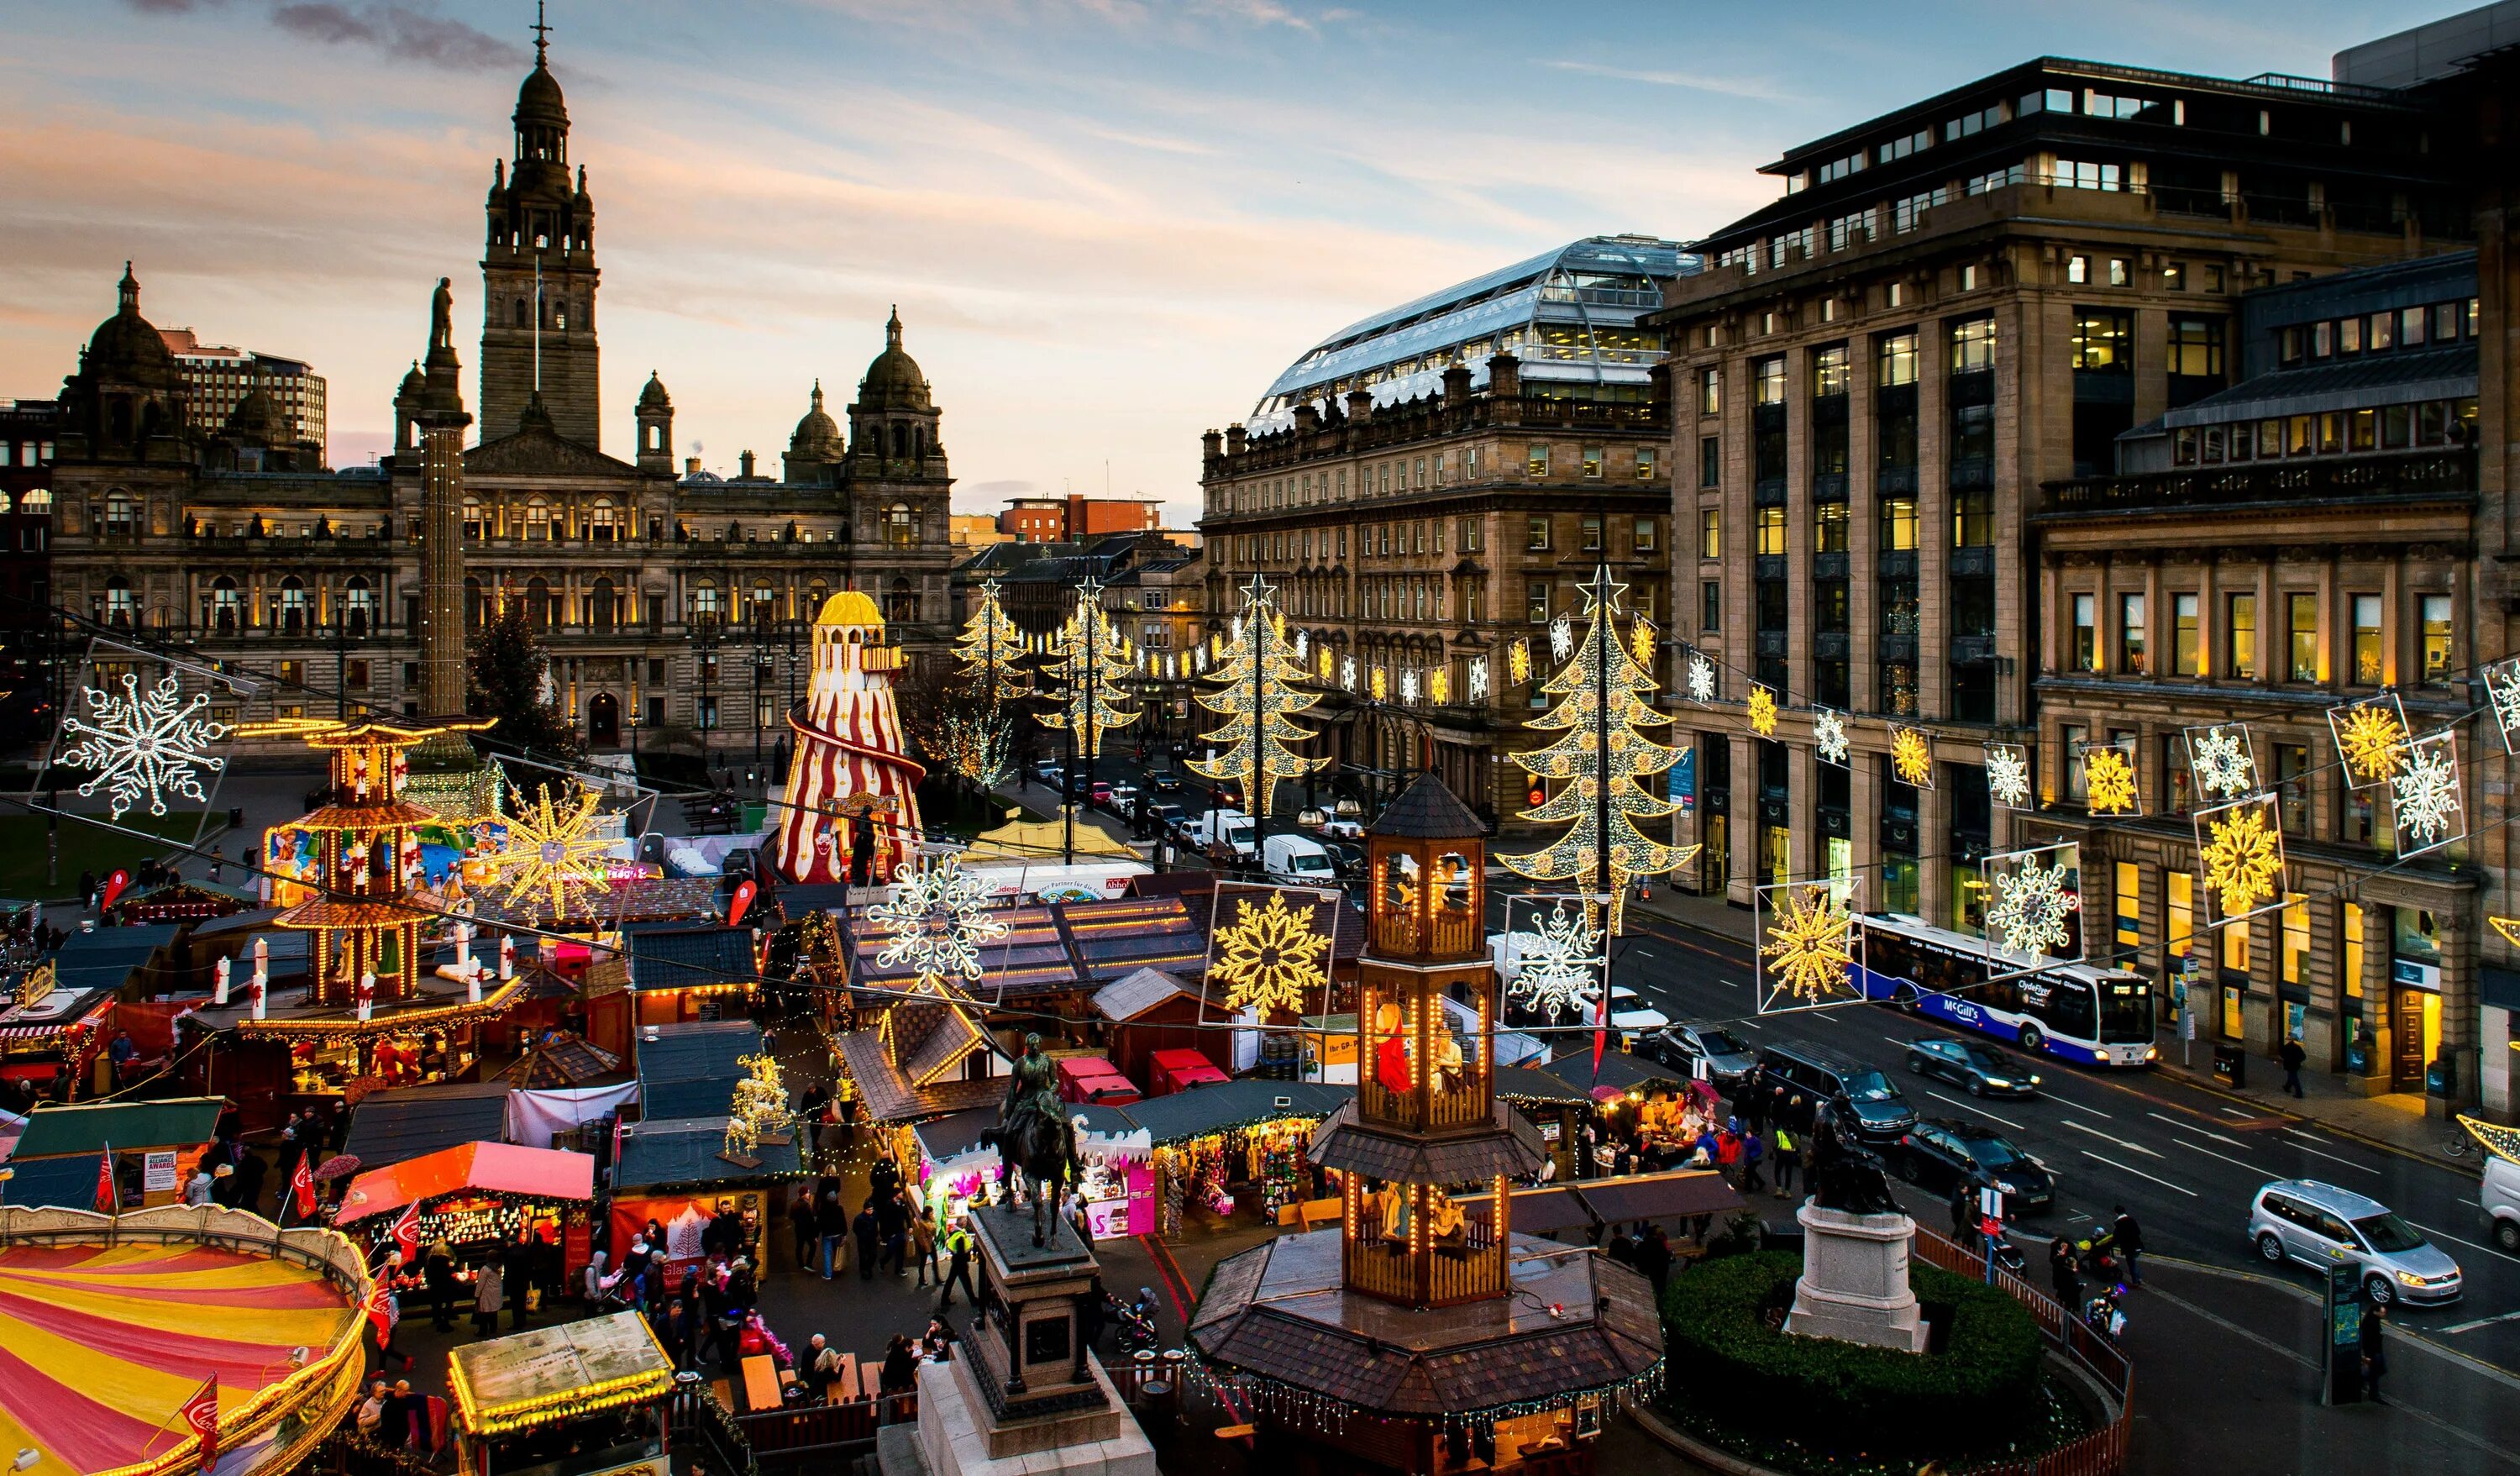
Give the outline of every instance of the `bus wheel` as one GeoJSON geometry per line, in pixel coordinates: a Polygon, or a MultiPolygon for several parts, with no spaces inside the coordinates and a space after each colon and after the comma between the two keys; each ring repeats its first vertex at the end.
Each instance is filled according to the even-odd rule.
{"type": "Polygon", "coordinates": [[[2024,1024],[2019,1031],[2018,1046],[2025,1053],[2035,1056],[2044,1052],[2045,1049],[2044,1033],[2034,1024],[2024,1024]]]}

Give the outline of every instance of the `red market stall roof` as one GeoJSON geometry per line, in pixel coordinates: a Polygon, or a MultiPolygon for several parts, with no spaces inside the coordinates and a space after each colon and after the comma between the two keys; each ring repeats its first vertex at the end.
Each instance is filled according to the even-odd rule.
{"type": "Polygon", "coordinates": [[[487,1191],[553,1200],[590,1200],[593,1195],[594,1158],[588,1154],[493,1142],[475,1142],[453,1147],[356,1177],[336,1223],[344,1226],[364,1218],[400,1209],[405,1205],[467,1191],[487,1191]]]}

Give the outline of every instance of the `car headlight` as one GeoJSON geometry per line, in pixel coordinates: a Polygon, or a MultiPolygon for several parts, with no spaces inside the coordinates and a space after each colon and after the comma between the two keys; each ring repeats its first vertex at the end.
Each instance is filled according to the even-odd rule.
{"type": "Polygon", "coordinates": [[[2041,1084],[2042,1078],[2035,1074],[2028,1078],[2028,1084],[2033,1087],[2037,1087],[2041,1084]]]}
{"type": "Polygon", "coordinates": [[[2405,1285],[2418,1287],[2425,1285],[2426,1281],[2424,1277],[2415,1274],[2402,1270],[2396,1273],[2397,1279],[2405,1285]]]}
{"type": "Polygon", "coordinates": [[[2008,1078],[1995,1078],[1991,1077],[1986,1079],[1986,1085],[1991,1088],[2003,1089],[2009,1089],[2013,1084],[2008,1078]]]}
{"type": "Polygon", "coordinates": [[[2159,1059],[2159,1052],[2158,1046],[2146,1048],[2144,1058],[2147,1062],[2159,1059]]]}
{"type": "Polygon", "coordinates": [[[2008,1196],[2022,1192],[2012,1183],[2005,1181],[1997,1181],[1994,1185],[1999,1192],[2008,1196]]]}

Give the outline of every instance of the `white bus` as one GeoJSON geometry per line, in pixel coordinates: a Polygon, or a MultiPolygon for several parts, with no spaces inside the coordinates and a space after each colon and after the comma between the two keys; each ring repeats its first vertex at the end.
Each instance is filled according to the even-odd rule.
{"type": "Polygon", "coordinates": [[[2104,1066],[2141,1066],[2155,1060],[2153,997],[2146,981],[2137,973],[1997,947],[1983,939],[1933,925],[1909,914],[1866,914],[1857,920],[1864,933],[1859,975],[1867,998],[1907,1007],[1934,1019],[2015,1042],[2029,1053],[2104,1066]]]}

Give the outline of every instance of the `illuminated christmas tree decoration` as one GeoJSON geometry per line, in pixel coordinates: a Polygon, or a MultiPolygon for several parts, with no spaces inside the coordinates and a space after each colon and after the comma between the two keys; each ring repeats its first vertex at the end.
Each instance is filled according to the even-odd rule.
{"type": "Polygon", "coordinates": [[[2410,740],[2405,747],[2403,765],[2391,779],[2396,844],[2401,858],[2421,854],[2447,844],[2465,835],[2464,811],[2454,734],[2447,730],[2410,740]]]}
{"type": "Polygon", "coordinates": [[[1761,941],[1757,955],[1759,1012],[1766,1013],[1811,1007],[1862,998],[1851,978],[1858,937],[1853,910],[1830,883],[1781,883],[1753,889],[1765,918],[1753,917],[1761,941]]]}
{"type": "Polygon", "coordinates": [[[198,802],[207,802],[198,771],[222,772],[226,759],[209,755],[207,746],[229,736],[227,725],[195,715],[209,705],[206,693],[183,701],[178,678],[170,672],[143,694],[136,675],[124,673],[121,696],[97,688],[83,688],[80,696],[95,720],[65,716],[61,730],[81,739],[61,757],[64,764],[92,774],[76,790],[84,798],[103,788],[109,793],[112,819],[117,822],[139,799],[147,798],[152,816],[167,815],[166,796],[170,793],[198,802]]]}
{"type": "Polygon", "coordinates": [[[1277,1013],[1299,1012],[1317,992],[1328,990],[1327,956],[1333,939],[1314,927],[1314,907],[1288,908],[1284,890],[1271,889],[1265,904],[1257,904],[1246,895],[1238,899],[1238,913],[1232,924],[1214,934],[1216,955],[1208,977],[1224,986],[1227,1008],[1255,1010],[1264,1022],[1277,1013]]]}
{"type": "Polygon", "coordinates": [[[1891,766],[1894,776],[1902,783],[1920,789],[1934,788],[1935,767],[1929,736],[1922,729],[1894,724],[1889,727],[1891,766]]]}
{"type": "Polygon", "coordinates": [[[1848,767],[1848,740],[1845,714],[1834,709],[1822,707],[1815,710],[1813,725],[1816,751],[1822,761],[1840,768],[1848,767]]]}
{"type": "Polygon", "coordinates": [[[564,919],[569,893],[608,890],[610,839],[596,833],[601,794],[581,786],[574,806],[555,810],[549,785],[540,789],[533,805],[525,805],[521,792],[510,790],[517,814],[509,816],[506,844],[487,861],[513,900],[547,893],[553,919],[564,919]]]}
{"type": "Polygon", "coordinates": [[[2257,770],[2252,739],[2246,723],[2188,728],[2183,732],[2188,753],[2190,773],[2202,797],[2218,801],[2231,799],[2256,787],[2257,770]]]}
{"type": "Polygon", "coordinates": [[[792,1118],[777,1059],[765,1052],[742,1056],[739,1061],[748,1073],[737,1082],[731,1096],[729,1117],[721,1155],[731,1161],[757,1167],[757,1151],[763,1143],[780,1144],[791,1141],[787,1129],[792,1118]]]}
{"type": "Polygon", "coordinates": [[[1691,651],[1688,661],[1687,690],[1689,699],[1702,703],[1710,703],[1715,700],[1717,689],[1715,663],[1702,652],[1691,651]]]}
{"type": "Polygon", "coordinates": [[[2028,954],[2071,959],[2079,956],[2074,924],[2079,910],[2079,846],[2070,844],[1987,856],[1981,868],[1987,890],[1985,924],[1990,945],[2028,954]]]}
{"type": "Polygon", "coordinates": [[[2283,889],[2284,845],[2277,800],[2272,793],[2258,793],[2226,805],[2199,810],[2194,819],[2195,841],[2201,880],[2211,906],[2211,917],[2218,921],[2243,918],[2280,903],[2283,889]]]}
{"type": "Polygon", "coordinates": [[[991,578],[978,586],[976,606],[954,641],[953,655],[963,666],[965,678],[992,703],[1023,696],[1030,693],[1031,674],[1018,663],[1024,652],[1023,633],[1002,607],[997,580],[991,578]]]}
{"type": "MultiPolygon", "coordinates": [[[[2498,1125],[2460,1113],[2455,1120],[2485,1148],[2498,1158],[2520,1164],[2520,1129],[2498,1125]]],[[[2498,924],[2511,919],[2497,919],[2498,924]]]]}
{"type": "Polygon", "coordinates": [[[1629,884],[1637,876],[1665,874],[1696,855],[1697,846],[1674,847],[1646,837],[1637,822],[1670,817],[1678,807],[1646,793],[1639,780],[1663,773],[1678,763],[1679,751],[1642,736],[1644,730],[1668,727],[1673,720],[1650,705],[1657,686],[1617,631],[1618,597],[1623,591],[1601,567],[1586,590],[1585,629],[1570,660],[1540,689],[1557,701],[1526,726],[1559,736],[1539,747],[1510,755],[1513,762],[1537,778],[1572,780],[1519,818],[1538,823],[1569,826],[1552,843],[1536,852],[1495,857],[1506,868],[1529,879],[1598,885],[1605,860],[1612,897],[1607,927],[1613,937],[1618,933],[1629,884]]]}
{"type": "Polygon", "coordinates": [[[1747,704],[1748,724],[1754,734],[1762,738],[1772,738],[1777,730],[1778,708],[1774,690],[1764,684],[1753,683],[1747,704]]]}
{"type": "Polygon", "coordinates": [[[1122,686],[1130,677],[1131,647],[1101,604],[1102,584],[1090,578],[1077,588],[1076,606],[1055,635],[1044,674],[1052,682],[1051,710],[1036,715],[1044,726],[1072,735],[1078,760],[1090,766],[1099,756],[1102,734],[1136,723],[1142,714],[1133,707],[1120,705],[1127,697],[1122,686]]]}
{"type": "Polygon", "coordinates": [[[2026,810],[2033,807],[2029,755],[2022,745],[1991,743],[1985,745],[1987,776],[1991,800],[1997,805],[2012,810],[2026,810]]]}
{"type": "Polygon", "coordinates": [[[2326,716],[2349,783],[2360,789],[2388,782],[2406,762],[2404,747],[2408,736],[2402,703],[2395,693],[2386,693],[2377,696],[2327,710],[2326,716]]]}
{"type": "Polygon", "coordinates": [[[1517,962],[1505,986],[1505,995],[1552,1022],[1562,1016],[1581,1017],[1587,1003],[1595,999],[1606,972],[1605,940],[1598,924],[1598,903],[1578,896],[1556,898],[1545,913],[1538,906],[1552,899],[1534,897],[1508,898],[1508,948],[1517,962]],[[1516,904],[1527,906],[1532,913],[1517,930],[1511,917],[1516,904]]]}
{"type": "Polygon", "coordinates": [[[2078,758],[2083,767],[2086,806],[2092,815],[2132,815],[2141,813],[2138,779],[2132,755],[2122,746],[2107,744],[2086,744],[2078,758]]]}
{"type": "Polygon", "coordinates": [[[1294,720],[1310,712],[1320,700],[1319,693],[1298,687],[1307,678],[1284,639],[1282,621],[1274,605],[1275,589],[1256,574],[1242,593],[1244,618],[1237,622],[1242,633],[1224,664],[1210,673],[1217,690],[1197,695],[1199,704],[1227,719],[1224,725],[1204,736],[1212,746],[1209,759],[1188,761],[1187,767],[1203,778],[1240,782],[1254,817],[1265,821],[1280,780],[1301,778],[1327,767],[1328,757],[1300,757],[1292,746],[1317,738],[1294,720]]]}
{"type": "Polygon", "coordinates": [[[875,961],[879,968],[907,965],[923,978],[939,978],[951,974],[977,981],[984,972],[980,944],[1007,936],[1008,924],[990,907],[990,887],[981,877],[962,870],[958,857],[947,855],[897,879],[889,887],[887,900],[869,907],[868,916],[873,926],[890,930],[875,961]]]}

